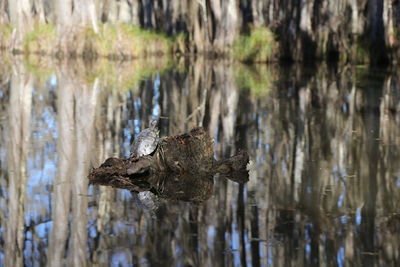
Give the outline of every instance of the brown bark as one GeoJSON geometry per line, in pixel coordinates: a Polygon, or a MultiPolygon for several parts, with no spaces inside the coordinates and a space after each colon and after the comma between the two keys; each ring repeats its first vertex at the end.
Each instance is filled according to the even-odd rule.
{"type": "Polygon", "coordinates": [[[249,159],[246,152],[242,152],[231,158],[215,162],[214,158],[213,143],[210,137],[206,134],[202,128],[194,128],[190,133],[164,138],[160,143],[154,155],[146,156],[140,158],[136,161],[129,159],[109,158],[98,168],[92,170],[88,177],[90,182],[94,184],[106,185],[138,192],[151,190],[163,197],[191,201],[197,201],[204,200],[211,196],[213,176],[218,173],[222,177],[230,179],[237,182],[244,183],[248,181],[248,174],[246,167],[249,159]]]}

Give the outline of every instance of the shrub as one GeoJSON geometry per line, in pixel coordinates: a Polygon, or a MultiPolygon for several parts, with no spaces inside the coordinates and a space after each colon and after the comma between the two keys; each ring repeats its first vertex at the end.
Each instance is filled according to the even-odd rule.
{"type": "Polygon", "coordinates": [[[266,62],[271,61],[275,59],[275,55],[277,51],[277,42],[274,33],[269,29],[265,27],[256,27],[251,30],[249,35],[242,35],[234,42],[233,49],[233,57],[238,60],[245,62],[266,62]]]}

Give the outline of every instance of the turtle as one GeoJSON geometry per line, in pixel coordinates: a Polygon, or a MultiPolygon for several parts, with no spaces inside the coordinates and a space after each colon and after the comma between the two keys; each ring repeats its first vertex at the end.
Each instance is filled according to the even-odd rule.
{"type": "Polygon", "coordinates": [[[139,135],[135,138],[133,144],[132,142],[130,158],[137,159],[140,157],[144,156],[149,155],[154,152],[158,144],[159,140],[159,131],[157,128],[157,120],[154,120],[150,122],[150,126],[139,133],[139,135]]]}

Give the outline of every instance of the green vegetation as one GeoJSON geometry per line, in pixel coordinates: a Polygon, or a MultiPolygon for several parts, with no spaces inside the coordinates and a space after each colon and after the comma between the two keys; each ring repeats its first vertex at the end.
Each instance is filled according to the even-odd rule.
{"type": "Polygon", "coordinates": [[[12,32],[12,28],[10,25],[4,24],[2,25],[0,25],[0,48],[5,49],[3,48],[7,47],[10,41],[11,36],[12,32]]]}
{"type": "Polygon", "coordinates": [[[52,50],[52,47],[55,46],[56,40],[56,30],[54,25],[50,24],[36,24],[32,30],[26,34],[23,42],[24,52],[27,53],[37,53],[42,54],[52,50]]]}
{"type": "Polygon", "coordinates": [[[171,62],[164,58],[155,58],[154,60],[146,59],[140,59],[122,62],[111,61],[106,59],[97,60],[85,68],[85,81],[89,83],[93,82],[98,77],[104,87],[113,90],[123,91],[135,89],[139,83],[147,77],[151,76],[157,73],[163,72],[172,67],[171,62]]]}
{"type": "MultiPolygon", "coordinates": [[[[75,55],[90,58],[104,57],[117,59],[142,58],[151,55],[165,54],[172,53],[173,44],[173,40],[162,34],[156,33],[152,31],[143,30],[133,26],[124,24],[118,25],[113,25],[103,24],[99,26],[99,34],[95,33],[92,28],[87,28],[79,31],[75,31],[69,38],[75,44],[71,50],[75,55]]],[[[56,55],[58,51],[58,38],[55,25],[51,24],[35,24],[32,30],[25,35],[23,41],[23,50],[24,54],[39,54],[56,55]]],[[[0,46],[4,49],[10,41],[12,31],[12,27],[5,25],[0,25],[0,46]]],[[[181,36],[179,40],[181,43],[181,36]]]]}
{"type": "Polygon", "coordinates": [[[56,72],[55,67],[52,63],[50,63],[49,58],[42,57],[35,55],[28,55],[23,57],[23,63],[27,71],[31,73],[36,77],[45,81],[48,77],[56,72]]]}
{"type": "Polygon", "coordinates": [[[260,64],[255,65],[239,65],[235,70],[235,76],[236,82],[239,88],[249,90],[257,97],[262,96],[268,93],[275,88],[275,82],[277,79],[277,74],[273,70],[273,66],[271,66],[260,64]]]}
{"type": "Polygon", "coordinates": [[[156,54],[166,54],[171,53],[173,41],[164,35],[150,31],[143,30],[133,26],[124,24],[118,26],[105,24],[100,26],[100,34],[95,34],[92,29],[87,29],[85,37],[86,41],[90,46],[94,53],[102,57],[119,58],[144,57],[156,54]]]}
{"type": "Polygon", "coordinates": [[[174,52],[184,53],[187,52],[187,44],[188,36],[184,34],[181,33],[181,34],[176,35],[174,39],[174,52]]]}
{"type": "Polygon", "coordinates": [[[263,62],[272,61],[276,57],[277,47],[277,42],[274,33],[270,29],[263,27],[258,27],[252,29],[249,35],[242,35],[234,42],[233,49],[233,57],[238,60],[245,62],[263,62]]]}
{"type": "Polygon", "coordinates": [[[2,61],[0,65],[0,81],[4,81],[7,80],[3,77],[7,77],[11,72],[12,61],[11,54],[9,53],[0,53],[1,59],[2,61]]]}
{"type": "MultiPolygon", "coordinates": [[[[171,62],[164,57],[162,58],[154,58],[154,60],[146,59],[139,59],[127,61],[118,61],[105,59],[87,60],[86,61],[78,59],[69,62],[65,67],[73,73],[75,79],[81,81],[82,84],[91,84],[98,78],[103,87],[112,90],[122,91],[135,89],[142,80],[150,76],[164,71],[172,67],[171,62]]],[[[33,55],[24,56],[24,66],[28,72],[32,73],[37,79],[46,80],[50,75],[64,71],[63,66],[60,66],[58,61],[54,61],[49,57],[44,57],[33,55]]]]}

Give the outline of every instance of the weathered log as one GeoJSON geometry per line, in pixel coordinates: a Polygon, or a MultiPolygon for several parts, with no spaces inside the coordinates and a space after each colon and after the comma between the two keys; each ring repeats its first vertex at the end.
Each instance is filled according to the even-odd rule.
{"type": "Polygon", "coordinates": [[[158,195],[166,198],[197,202],[202,201],[210,197],[212,193],[213,177],[218,173],[220,177],[224,177],[234,181],[243,183],[248,181],[248,174],[246,167],[249,159],[246,152],[242,151],[230,158],[218,161],[214,159],[213,141],[207,133],[201,128],[195,128],[188,133],[180,135],[162,138],[155,152],[151,155],[141,157],[137,159],[130,158],[126,159],[114,158],[109,158],[99,167],[92,170],[88,176],[90,183],[110,186],[118,188],[127,189],[136,192],[146,191],[150,190],[158,195]]]}

